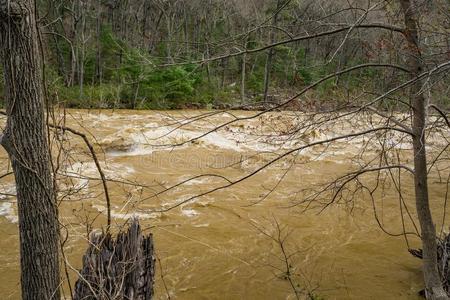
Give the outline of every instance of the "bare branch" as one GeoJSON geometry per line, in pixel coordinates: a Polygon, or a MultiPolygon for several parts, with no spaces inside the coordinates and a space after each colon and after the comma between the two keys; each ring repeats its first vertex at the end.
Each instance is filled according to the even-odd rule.
{"type": "Polygon", "coordinates": [[[412,135],[412,129],[400,121],[398,120],[393,116],[389,116],[371,106],[368,106],[367,109],[382,117],[387,119],[388,120],[393,122],[393,123],[407,131],[412,135]]]}
{"type": "MultiPolygon", "coordinates": [[[[278,105],[255,114],[251,116],[245,117],[236,118],[230,121],[224,123],[200,135],[189,140],[174,144],[153,145],[151,146],[166,147],[177,147],[182,146],[200,139],[208,135],[209,134],[236,122],[241,121],[253,119],[258,117],[268,112],[277,110],[287,105],[298,98],[309,90],[317,86],[323,82],[331,78],[360,69],[364,68],[373,67],[389,67],[404,70],[402,71],[409,72],[400,66],[388,64],[367,63],[354,66],[334,73],[324,77],[311,84],[300,91],[299,93],[278,105]]],[[[363,107],[357,109],[357,110],[350,113],[346,113],[345,115],[351,114],[362,110],[366,107],[375,103],[380,99],[401,88],[405,87],[419,79],[414,79],[406,82],[378,97],[363,107]]],[[[159,138],[166,136],[180,128],[186,124],[181,124],[167,133],[162,136],[158,137],[159,138]]],[[[423,76],[427,75],[429,73],[427,71],[423,76]]],[[[448,63],[450,66],[450,61],[448,63]]]]}
{"type": "Polygon", "coordinates": [[[431,104],[430,107],[434,109],[443,117],[446,122],[447,126],[450,128],[450,122],[448,118],[446,113],[444,113],[444,111],[440,109],[440,108],[433,104],[431,104]]]}
{"type": "Polygon", "coordinates": [[[227,58],[239,56],[245,54],[249,54],[261,52],[275,47],[295,42],[314,39],[325,36],[332,35],[347,31],[353,28],[376,29],[383,29],[404,34],[404,29],[392,25],[382,24],[372,23],[374,24],[363,24],[348,26],[328,31],[318,33],[310,35],[299,36],[284,40],[255,49],[248,49],[233,53],[229,54],[222,55],[211,58],[200,60],[188,62],[176,63],[172,63],[160,65],[160,67],[164,67],[181,65],[196,64],[203,64],[209,62],[220,60],[227,58]]]}
{"type": "Polygon", "coordinates": [[[105,196],[106,200],[107,210],[107,230],[109,230],[111,223],[111,202],[107,184],[107,180],[105,175],[101,167],[95,151],[93,147],[85,134],[68,127],[55,125],[51,124],[48,124],[49,127],[64,131],[67,131],[80,137],[81,137],[87,146],[88,147],[101,178],[105,196]]]}
{"type": "Polygon", "coordinates": [[[321,209],[321,213],[323,211],[329,206],[333,203],[334,203],[337,197],[341,192],[347,184],[348,184],[354,180],[358,177],[364,174],[372,172],[377,172],[382,170],[399,169],[403,169],[411,173],[412,174],[414,174],[414,170],[404,165],[394,165],[390,166],[384,166],[378,167],[359,170],[355,172],[349,173],[341,177],[333,182],[337,182],[341,179],[345,179],[345,181],[341,184],[339,186],[337,190],[334,194],[331,201],[330,201],[321,209]]]}
{"type": "MultiPolygon", "coordinates": [[[[392,130],[401,132],[409,135],[409,132],[399,128],[389,127],[379,127],[363,131],[335,137],[328,139],[318,141],[299,147],[289,150],[264,164],[252,172],[240,178],[225,185],[214,188],[209,190],[205,192],[200,193],[171,206],[170,207],[152,211],[153,212],[166,212],[171,210],[182,205],[190,202],[200,197],[205,196],[217,191],[225,189],[244,181],[249,178],[252,177],[276,162],[296,152],[318,145],[328,144],[329,143],[340,140],[347,139],[372,133],[380,131],[387,131],[392,130]]],[[[157,194],[160,194],[174,187],[170,187],[162,192],[157,194]]],[[[146,199],[154,198],[156,196],[153,196],[146,199]]]]}
{"type": "Polygon", "coordinates": [[[6,177],[15,174],[12,172],[8,172],[2,175],[0,175],[0,179],[2,179],[6,177]]]}

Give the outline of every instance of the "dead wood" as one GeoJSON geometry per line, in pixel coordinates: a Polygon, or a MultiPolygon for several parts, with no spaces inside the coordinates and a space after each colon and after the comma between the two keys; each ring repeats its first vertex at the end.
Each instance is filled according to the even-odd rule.
{"type": "Polygon", "coordinates": [[[90,240],[90,244],[83,258],[83,266],[80,272],[80,276],[75,285],[74,300],[97,299],[120,299],[147,300],[152,298],[153,294],[153,289],[155,269],[154,270],[155,261],[153,253],[153,241],[151,233],[146,236],[142,234],[138,220],[133,220],[129,228],[126,232],[120,232],[115,240],[109,232],[98,234],[91,234],[90,240]]]}

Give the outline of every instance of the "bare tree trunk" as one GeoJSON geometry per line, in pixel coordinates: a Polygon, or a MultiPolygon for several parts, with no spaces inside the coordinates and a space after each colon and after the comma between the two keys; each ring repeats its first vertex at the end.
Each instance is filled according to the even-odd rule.
{"type": "MultiPolygon", "coordinates": [[[[246,72],[246,65],[247,55],[245,52],[242,56],[241,69],[241,85],[240,89],[241,95],[241,100],[242,104],[244,104],[246,99],[245,94],[245,90],[246,72]]],[[[244,49],[247,50],[248,36],[246,37],[244,44],[244,49]]]]}
{"type": "MultiPolygon", "coordinates": [[[[67,74],[65,64],[64,57],[61,51],[58,38],[56,35],[53,35],[53,41],[55,45],[56,54],[58,67],[58,74],[62,77],[63,77],[66,82],[67,80],[67,74]]],[[[56,29],[53,30],[56,32],[56,29]]],[[[54,28],[57,26],[53,26],[54,28]]]]}
{"type": "MultiPolygon", "coordinates": [[[[208,82],[209,84],[211,81],[211,72],[210,63],[208,62],[207,61],[205,65],[206,69],[208,82]]],[[[209,41],[208,37],[205,37],[206,53],[206,58],[210,58],[209,41]]]]}
{"type": "MultiPolygon", "coordinates": [[[[78,37],[77,28],[78,18],[76,13],[72,13],[70,19],[69,39],[72,41],[71,48],[70,56],[71,64],[71,71],[69,79],[67,83],[68,87],[76,85],[76,78],[78,67],[78,56],[79,58],[78,51],[78,37]]],[[[75,12],[77,6],[75,1],[72,1],[71,12],[75,12]]],[[[61,22],[62,27],[64,28],[64,22],[61,22]]]]}
{"type": "Polygon", "coordinates": [[[58,252],[59,242],[57,212],[50,168],[50,158],[44,118],[41,57],[39,53],[35,6],[35,1],[31,0],[22,1],[0,0],[0,41],[5,80],[5,92],[7,119],[6,129],[1,137],[1,144],[7,151],[11,161],[15,175],[18,206],[21,265],[21,283],[23,299],[60,299],[59,288],[59,271],[58,252]]]}
{"type": "MultiPolygon", "coordinates": [[[[166,18],[167,36],[168,40],[171,41],[172,41],[173,37],[172,35],[173,31],[172,25],[173,23],[173,19],[171,14],[168,12],[165,13],[166,18]]],[[[172,53],[171,44],[170,42],[166,44],[167,58],[168,63],[174,63],[174,58],[173,60],[172,53]]]]}
{"type": "MultiPolygon", "coordinates": [[[[410,99],[413,111],[413,135],[415,178],[415,189],[416,207],[421,229],[421,235],[423,250],[423,269],[426,288],[426,295],[428,299],[448,299],[443,287],[438,270],[437,261],[437,253],[436,232],[431,213],[429,204],[429,200],[427,178],[427,169],[425,132],[427,104],[423,92],[421,91],[423,82],[417,81],[412,87],[410,93],[410,99]]],[[[408,44],[408,64],[414,76],[416,76],[423,72],[423,67],[418,35],[418,30],[417,17],[413,3],[409,0],[400,0],[404,16],[404,20],[406,28],[406,36],[408,44]]]]}
{"type": "Polygon", "coordinates": [[[95,68],[96,66],[95,78],[98,85],[102,85],[102,64],[101,49],[102,51],[101,42],[101,19],[102,15],[101,10],[101,1],[98,1],[96,7],[97,11],[96,30],[96,61],[95,68]]]}
{"type": "MultiPolygon", "coordinates": [[[[267,103],[269,84],[270,86],[270,73],[272,68],[272,64],[274,53],[274,49],[275,48],[271,47],[268,52],[268,53],[265,66],[264,85],[264,94],[263,99],[264,103],[267,103]]],[[[277,0],[277,4],[275,13],[274,14],[272,22],[272,26],[277,28],[278,22],[278,14],[281,7],[282,1],[283,0],[277,0]]],[[[275,41],[275,33],[273,27],[272,29],[270,35],[270,44],[273,44],[275,41]]]]}
{"type": "Polygon", "coordinates": [[[225,88],[226,70],[226,69],[228,65],[228,60],[229,59],[225,58],[220,61],[221,69],[221,74],[220,89],[224,90],[223,89],[225,88]]]}
{"type": "Polygon", "coordinates": [[[81,33],[80,35],[81,41],[79,41],[80,51],[78,59],[78,74],[79,94],[79,99],[83,99],[84,95],[84,70],[86,45],[85,32],[86,28],[85,5],[86,4],[81,1],[79,1],[80,19],[81,27],[80,29],[81,33]]]}

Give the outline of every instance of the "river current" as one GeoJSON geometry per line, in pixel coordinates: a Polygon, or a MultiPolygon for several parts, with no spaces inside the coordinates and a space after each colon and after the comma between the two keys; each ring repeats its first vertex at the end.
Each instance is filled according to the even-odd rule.
{"type": "MultiPolygon", "coordinates": [[[[391,175],[397,180],[399,175],[396,169],[380,177],[370,172],[352,180],[331,206],[332,193],[324,193],[313,201],[305,201],[312,194],[328,186],[334,179],[359,169],[366,161],[376,166],[381,147],[390,151],[406,165],[411,167],[411,141],[399,134],[358,136],[301,149],[302,145],[374,128],[383,122],[373,117],[361,118],[348,117],[334,121],[319,115],[314,117],[293,112],[274,112],[232,123],[206,135],[201,136],[216,127],[237,118],[248,118],[257,112],[177,111],[150,111],[68,110],[64,118],[66,125],[87,133],[96,150],[107,178],[112,200],[113,231],[119,229],[132,217],[138,217],[144,230],[153,233],[157,257],[156,299],[198,299],[295,299],[292,286],[286,276],[286,262],[283,250],[289,258],[290,276],[300,293],[310,292],[326,299],[421,299],[416,295],[423,287],[420,261],[408,254],[408,243],[411,248],[420,247],[419,238],[413,234],[408,235],[407,242],[401,232],[415,233],[414,222],[418,226],[414,209],[412,177],[406,172],[400,172],[402,197],[398,195],[396,184],[390,181],[391,175]],[[377,179],[383,186],[375,190],[372,199],[367,189],[375,186],[377,179]]],[[[87,244],[87,235],[90,230],[99,230],[106,222],[106,204],[99,176],[87,148],[79,137],[68,134],[52,136],[53,153],[59,154],[60,219],[63,225],[62,236],[67,239],[64,247],[72,286],[87,244]],[[65,146],[59,151],[60,142],[65,146]]],[[[0,180],[0,294],[2,299],[20,299],[18,232],[14,182],[11,175],[0,180]]],[[[441,228],[443,216],[443,203],[448,187],[446,181],[450,169],[449,160],[438,160],[429,177],[430,196],[437,228],[441,228]]],[[[446,144],[445,133],[436,132],[430,138],[430,161],[446,144]]],[[[1,149],[2,174],[10,171],[5,152],[1,149]]],[[[66,280],[63,291],[68,295],[70,291],[66,280]]],[[[62,112],[58,112],[58,121],[63,122],[62,112]]],[[[449,149],[441,156],[448,159],[449,149]]]]}

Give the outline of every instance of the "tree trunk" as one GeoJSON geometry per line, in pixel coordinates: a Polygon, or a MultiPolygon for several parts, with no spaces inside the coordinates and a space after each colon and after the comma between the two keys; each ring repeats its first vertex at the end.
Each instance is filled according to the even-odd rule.
{"type": "Polygon", "coordinates": [[[220,63],[221,67],[221,75],[220,88],[222,91],[225,87],[226,74],[226,70],[228,65],[228,60],[227,58],[223,58],[220,63]]]}
{"type": "MultiPolygon", "coordinates": [[[[413,111],[413,139],[414,155],[415,177],[414,176],[415,188],[416,207],[421,229],[421,235],[423,250],[423,270],[426,289],[426,295],[428,299],[448,299],[443,287],[438,270],[437,261],[437,253],[436,232],[431,213],[429,203],[427,176],[426,144],[425,137],[426,117],[427,105],[425,97],[422,91],[421,92],[423,81],[417,81],[412,87],[410,93],[410,99],[413,111]]],[[[403,12],[406,29],[405,35],[408,43],[408,65],[415,77],[424,71],[419,43],[417,18],[415,8],[410,0],[400,0],[403,12]]]]}
{"type": "Polygon", "coordinates": [[[101,36],[101,16],[102,18],[101,9],[101,1],[98,1],[96,7],[97,11],[96,30],[96,61],[95,68],[96,70],[95,75],[95,79],[97,84],[100,85],[102,84],[102,60],[101,53],[102,49],[101,36]]]}
{"type": "Polygon", "coordinates": [[[78,62],[79,66],[78,73],[79,95],[80,100],[84,98],[84,75],[85,77],[84,71],[86,44],[85,32],[86,28],[85,8],[85,4],[81,1],[79,1],[80,17],[81,28],[80,29],[80,39],[82,39],[78,42],[80,47],[79,52],[78,62]]]}
{"type": "Polygon", "coordinates": [[[59,245],[57,212],[50,169],[50,158],[44,118],[41,57],[39,53],[35,6],[35,1],[31,0],[16,1],[6,0],[0,0],[0,35],[1,55],[4,66],[6,110],[8,117],[5,131],[1,136],[1,143],[8,153],[14,170],[17,193],[19,225],[21,265],[21,283],[23,299],[60,299],[59,288],[59,273],[58,250],[59,245]]]}
{"type": "MultiPolygon", "coordinates": [[[[66,22],[70,24],[69,33],[69,39],[71,42],[71,50],[70,54],[71,68],[70,76],[67,82],[68,87],[74,86],[76,83],[78,67],[78,43],[77,22],[78,24],[77,18],[78,18],[76,13],[71,13],[70,18],[68,22],[66,22]]],[[[76,1],[72,1],[71,12],[75,12],[77,8],[76,1]]],[[[65,22],[61,22],[61,26],[64,28],[65,22]]]]}
{"type": "MultiPolygon", "coordinates": [[[[272,64],[274,53],[274,49],[275,48],[271,47],[268,52],[268,53],[265,66],[264,85],[264,91],[263,100],[266,105],[268,98],[268,91],[270,83],[270,73],[272,68],[272,64]]],[[[273,27],[277,27],[278,23],[278,16],[280,8],[281,8],[282,0],[278,0],[277,3],[276,10],[273,17],[272,24],[273,27]]],[[[275,41],[275,35],[274,28],[272,28],[270,35],[270,44],[273,44],[275,41]]]]}
{"type": "MultiPolygon", "coordinates": [[[[245,91],[246,73],[246,65],[247,55],[245,52],[242,56],[241,69],[241,85],[240,89],[241,97],[241,103],[244,104],[245,104],[246,99],[245,95],[245,91]]],[[[244,43],[244,49],[247,50],[248,38],[248,36],[247,36],[244,43]]]]}
{"type": "MultiPolygon", "coordinates": [[[[58,68],[58,75],[59,75],[64,78],[65,81],[67,81],[67,79],[65,63],[63,54],[60,48],[59,41],[58,37],[55,35],[53,35],[53,39],[55,46],[57,60],[58,68]]],[[[53,26],[55,32],[57,31],[56,28],[56,26],[53,26]]]]}

